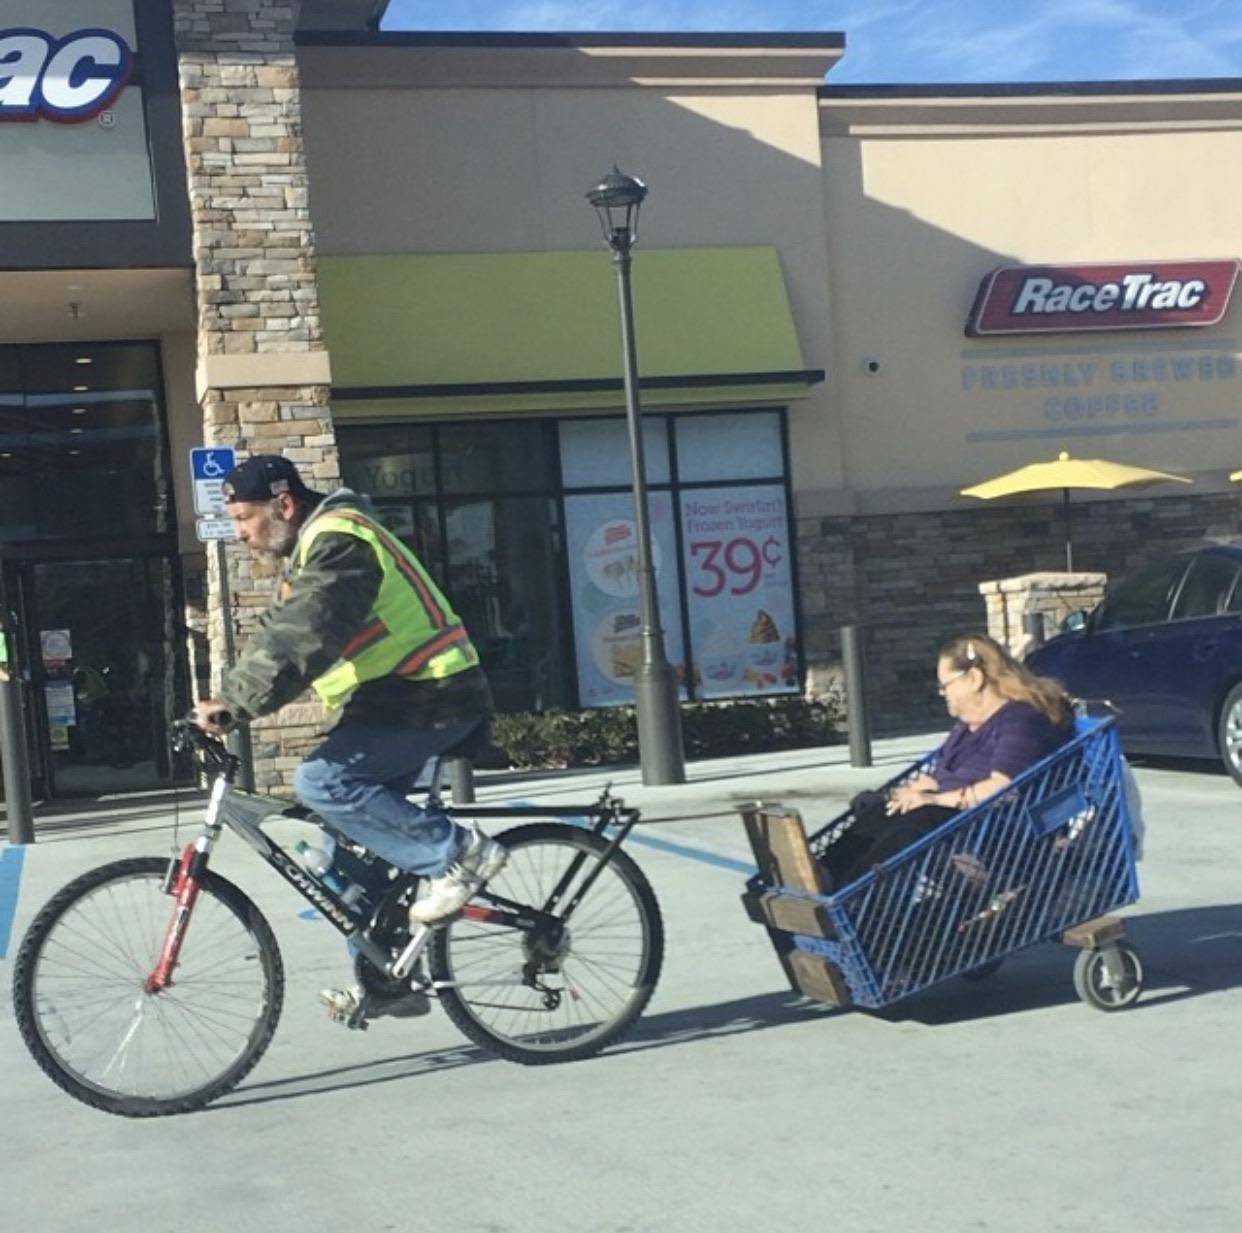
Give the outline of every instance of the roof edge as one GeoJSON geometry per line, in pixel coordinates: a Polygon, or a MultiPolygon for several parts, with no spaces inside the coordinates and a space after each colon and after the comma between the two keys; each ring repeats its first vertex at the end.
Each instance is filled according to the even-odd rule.
{"type": "Polygon", "coordinates": [[[1203,78],[987,83],[924,83],[826,84],[818,88],[818,96],[824,100],[910,99],[1078,96],[1090,97],[1187,94],[1242,93],[1242,78],[1236,77],[1203,78]]]}
{"type": "Polygon", "coordinates": [[[692,32],[519,32],[352,30],[303,29],[296,32],[296,42],[304,46],[501,48],[510,47],[555,48],[593,47],[676,48],[711,50],[774,48],[844,50],[845,33],[832,31],[814,32],[696,33],[692,32]]]}

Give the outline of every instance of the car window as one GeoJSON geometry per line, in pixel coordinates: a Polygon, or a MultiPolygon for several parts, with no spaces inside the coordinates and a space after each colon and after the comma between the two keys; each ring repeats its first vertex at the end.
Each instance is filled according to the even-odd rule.
{"type": "Polygon", "coordinates": [[[1238,564],[1226,557],[1205,553],[1195,557],[1174,604],[1172,619],[1176,620],[1217,615],[1232,590],[1238,573],[1238,564]]]}
{"type": "Polygon", "coordinates": [[[1224,611],[1230,613],[1242,613],[1242,576],[1235,583],[1232,592],[1227,598],[1227,602],[1224,611]]]}
{"type": "Polygon", "coordinates": [[[1148,566],[1132,577],[1116,583],[1101,605],[1094,628],[1101,629],[1148,624],[1167,620],[1172,590],[1187,567],[1187,557],[1179,556],[1160,561],[1148,566]]]}

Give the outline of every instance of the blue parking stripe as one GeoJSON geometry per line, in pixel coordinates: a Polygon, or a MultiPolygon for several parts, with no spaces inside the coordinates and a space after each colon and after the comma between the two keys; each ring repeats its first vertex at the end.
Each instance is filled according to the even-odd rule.
{"type": "MultiPolygon", "coordinates": [[[[647,847],[719,868],[749,876],[757,872],[757,867],[753,864],[727,857],[690,845],[652,837],[634,830],[627,838],[626,843],[647,847]]],[[[586,818],[581,816],[557,819],[585,829],[590,828],[586,818]]],[[[537,803],[529,801],[510,801],[510,805],[531,806],[537,803]]]]}
{"type": "Polygon", "coordinates": [[[0,959],[7,956],[13,921],[16,913],[21,874],[24,862],[25,849],[23,846],[11,847],[6,846],[0,853],[0,959]]]}

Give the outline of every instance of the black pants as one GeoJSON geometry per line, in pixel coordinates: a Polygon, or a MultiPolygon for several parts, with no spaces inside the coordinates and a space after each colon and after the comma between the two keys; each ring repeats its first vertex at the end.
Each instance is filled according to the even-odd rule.
{"type": "Polygon", "coordinates": [[[873,866],[888,859],[937,827],[956,813],[952,808],[934,805],[923,806],[904,814],[887,815],[883,793],[869,792],[856,797],[852,805],[855,821],[841,838],[827,848],[820,862],[831,880],[830,890],[839,889],[860,876],[873,866]]]}

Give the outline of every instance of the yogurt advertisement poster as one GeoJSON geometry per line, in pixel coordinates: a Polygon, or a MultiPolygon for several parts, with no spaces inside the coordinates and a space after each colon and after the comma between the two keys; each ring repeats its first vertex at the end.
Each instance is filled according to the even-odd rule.
{"type": "Polygon", "coordinates": [[[699,696],[705,699],[795,692],[798,688],[797,653],[793,608],[786,496],[779,485],[698,490],[680,495],[691,637],[699,696]]]}
{"type": "MultiPolygon", "coordinates": [[[[592,708],[634,702],[634,678],[641,658],[637,539],[632,496],[620,493],[570,497],[566,502],[567,535],[573,603],[576,659],[581,702],[592,708]]],[[[676,554],[671,497],[666,493],[651,493],[649,508],[653,546],[653,557],[667,657],[681,676],[685,668],[678,610],[676,554]]]]}

